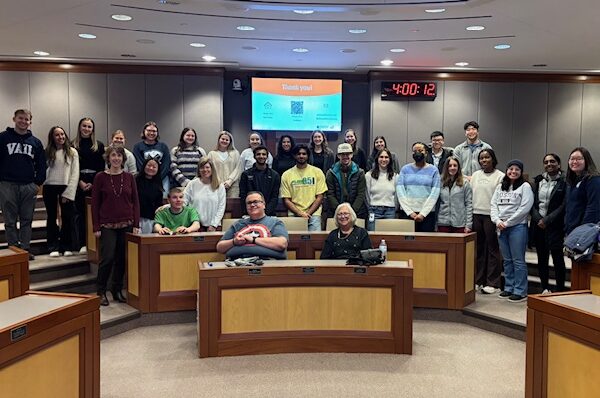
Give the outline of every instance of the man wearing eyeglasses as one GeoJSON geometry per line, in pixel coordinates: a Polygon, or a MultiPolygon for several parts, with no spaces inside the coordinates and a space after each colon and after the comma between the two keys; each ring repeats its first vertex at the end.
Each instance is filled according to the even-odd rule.
{"type": "Polygon", "coordinates": [[[267,216],[265,212],[265,200],[262,193],[253,191],[248,193],[245,200],[247,213],[250,217],[241,219],[229,228],[218,243],[216,247],[218,252],[226,254],[227,258],[232,259],[256,256],[265,259],[286,259],[287,255],[286,251],[288,244],[288,233],[282,221],[275,217],[267,216]]]}
{"type": "Polygon", "coordinates": [[[428,150],[426,157],[425,162],[433,165],[437,167],[440,174],[442,173],[444,164],[449,157],[453,155],[453,149],[444,147],[444,133],[440,131],[435,131],[430,134],[431,142],[431,146],[428,150]]]}

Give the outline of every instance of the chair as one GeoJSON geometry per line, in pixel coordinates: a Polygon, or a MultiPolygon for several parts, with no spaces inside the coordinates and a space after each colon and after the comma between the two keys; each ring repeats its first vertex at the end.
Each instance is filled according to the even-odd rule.
{"type": "Polygon", "coordinates": [[[288,231],[308,231],[308,220],[304,218],[300,217],[278,217],[278,219],[282,221],[288,231]]]}
{"type": "MultiPolygon", "coordinates": [[[[326,227],[326,231],[330,231],[336,228],[337,228],[335,224],[335,219],[333,218],[328,218],[327,220],[326,227]]],[[[365,228],[365,220],[363,219],[357,218],[355,225],[360,227],[365,228]]]]}
{"type": "Polygon", "coordinates": [[[415,232],[415,226],[413,220],[401,219],[376,219],[375,222],[375,231],[382,232],[415,232]]]}
{"type": "Polygon", "coordinates": [[[222,221],[222,228],[223,232],[227,231],[231,226],[231,225],[235,224],[238,220],[241,220],[238,218],[224,218],[222,221]]]}

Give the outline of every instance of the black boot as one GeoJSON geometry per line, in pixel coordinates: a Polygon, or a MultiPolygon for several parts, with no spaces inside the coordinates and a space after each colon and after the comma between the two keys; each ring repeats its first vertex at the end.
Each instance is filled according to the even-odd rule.
{"type": "Polygon", "coordinates": [[[125,303],[127,302],[126,298],[122,295],[121,290],[113,290],[112,292],[111,290],[112,296],[114,301],[121,303],[125,303]]]}
{"type": "Polygon", "coordinates": [[[100,298],[100,305],[103,306],[108,306],[109,304],[108,297],[107,299],[106,292],[101,292],[100,290],[97,294],[100,298]]]}

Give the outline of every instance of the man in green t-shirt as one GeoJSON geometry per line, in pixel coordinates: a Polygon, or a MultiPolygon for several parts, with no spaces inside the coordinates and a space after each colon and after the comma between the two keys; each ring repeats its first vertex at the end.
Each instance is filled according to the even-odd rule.
{"type": "Polygon", "coordinates": [[[199,216],[195,208],[184,206],[184,193],[181,187],[171,188],[168,197],[170,207],[167,206],[155,214],[155,220],[154,231],[162,235],[185,234],[198,231],[200,229],[199,216]]]}

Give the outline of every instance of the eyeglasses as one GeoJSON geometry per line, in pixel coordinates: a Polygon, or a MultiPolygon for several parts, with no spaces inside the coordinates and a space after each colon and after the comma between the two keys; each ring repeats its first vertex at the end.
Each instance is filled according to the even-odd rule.
{"type": "Polygon", "coordinates": [[[570,160],[568,161],[572,162],[577,161],[577,162],[582,161],[585,159],[582,157],[572,157],[568,159],[570,160]]]}
{"type": "Polygon", "coordinates": [[[350,217],[350,213],[338,213],[337,217],[340,218],[348,218],[350,217]]]}
{"type": "Polygon", "coordinates": [[[246,206],[258,206],[260,204],[265,203],[261,200],[256,200],[252,201],[246,202],[246,206]]]}

